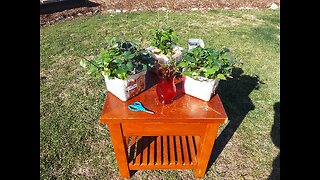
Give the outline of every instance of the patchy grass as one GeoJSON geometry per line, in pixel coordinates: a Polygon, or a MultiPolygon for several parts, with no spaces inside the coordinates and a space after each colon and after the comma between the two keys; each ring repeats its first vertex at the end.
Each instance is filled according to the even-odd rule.
{"type": "MultiPolygon", "coordinates": [[[[99,117],[107,91],[102,78],[95,79],[86,75],[79,65],[80,57],[94,55],[98,49],[103,46],[105,39],[105,33],[117,35],[122,30],[129,38],[136,39],[140,31],[146,36],[148,29],[164,26],[170,26],[181,34],[181,46],[187,49],[187,38],[202,38],[207,47],[228,47],[231,51],[236,52],[243,65],[235,71],[234,78],[219,85],[218,90],[229,118],[229,123],[220,128],[205,179],[267,179],[271,173],[271,178],[279,178],[278,156],[280,149],[278,144],[280,119],[274,107],[279,104],[280,94],[280,10],[241,11],[237,10],[213,10],[215,11],[177,12],[167,14],[163,12],[156,13],[152,12],[111,14],[102,14],[89,17],[82,17],[57,23],[40,29],[40,60],[41,64],[40,75],[40,167],[41,179],[120,179],[114,154],[108,131],[99,122],[99,117]]],[[[131,179],[194,179],[192,171],[160,171],[137,171],[131,179]]]]}

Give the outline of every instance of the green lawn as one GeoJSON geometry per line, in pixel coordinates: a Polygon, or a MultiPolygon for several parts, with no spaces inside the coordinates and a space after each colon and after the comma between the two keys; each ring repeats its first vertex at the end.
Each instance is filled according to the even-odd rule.
{"type": "MultiPolygon", "coordinates": [[[[105,41],[105,33],[117,35],[121,32],[125,33],[128,38],[136,39],[141,31],[145,36],[150,28],[157,28],[166,24],[181,34],[181,46],[187,49],[187,38],[202,38],[207,47],[228,47],[231,51],[236,52],[238,57],[243,63],[235,72],[233,79],[220,83],[218,90],[230,121],[220,129],[206,175],[204,179],[267,179],[270,175],[275,179],[279,179],[280,147],[279,143],[280,117],[279,113],[280,99],[280,9],[276,10],[256,10],[252,11],[228,10],[201,12],[185,12],[163,13],[148,12],[138,13],[106,14],[77,18],[73,20],[59,22],[53,25],[40,28],[40,112],[40,167],[41,179],[120,179],[114,154],[108,131],[105,127],[99,124],[99,116],[107,91],[102,78],[95,79],[86,75],[85,71],[79,66],[80,56],[87,56],[94,55],[97,49],[101,48],[105,41]]],[[[194,179],[192,171],[162,171],[137,171],[131,179],[194,179]]]]}

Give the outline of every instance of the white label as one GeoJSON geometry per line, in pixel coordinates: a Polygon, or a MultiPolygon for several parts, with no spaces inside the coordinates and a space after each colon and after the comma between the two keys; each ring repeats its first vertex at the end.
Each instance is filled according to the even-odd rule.
{"type": "Polygon", "coordinates": [[[129,91],[137,87],[137,84],[133,84],[125,89],[127,89],[127,91],[129,91]]]}

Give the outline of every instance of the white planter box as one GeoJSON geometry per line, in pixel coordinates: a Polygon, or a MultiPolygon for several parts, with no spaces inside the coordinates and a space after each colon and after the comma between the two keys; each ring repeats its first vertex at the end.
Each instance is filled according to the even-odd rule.
{"type": "MultiPolygon", "coordinates": [[[[152,46],[148,48],[145,50],[149,50],[154,53],[153,54],[153,56],[152,57],[157,60],[161,62],[165,63],[169,60],[168,57],[162,54],[155,54],[154,52],[158,49],[157,48],[152,46]]],[[[174,59],[178,62],[180,62],[182,58],[182,54],[183,48],[178,46],[175,46],[173,49],[176,53],[172,55],[173,59],[174,59]]]]}
{"type": "Polygon", "coordinates": [[[123,101],[126,101],[131,98],[137,95],[143,91],[146,87],[146,80],[145,75],[146,77],[146,71],[144,71],[137,74],[129,76],[128,79],[124,80],[118,79],[119,78],[110,79],[109,80],[107,76],[104,76],[107,89],[108,89],[108,92],[110,92],[123,101]]]}
{"type": "Polygon", "coordinates": [[[207,81],[199,81],[194,79],[187,76],[184,84],[184,89],[186,94],[190,95],[205,101],[209,101],[215,93],[215,91],[219,83],[220,79],[216,79],[207,81]]]}

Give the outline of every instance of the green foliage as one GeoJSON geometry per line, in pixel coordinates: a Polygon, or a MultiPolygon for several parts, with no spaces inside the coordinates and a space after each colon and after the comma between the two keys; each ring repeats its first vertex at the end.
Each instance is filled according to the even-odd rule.
{"type": "Polygon", "coordinates": [[[172,29],[170,28],[166,28],[168,29],[160,29],[156,30],[154,29],[150,29],[149,31],[151,34],[149,38],[149,45],[153,46],[159,49],[161,54],[169,55],[170,54],[174,54],[174,52],[172,52],[174,47],[177,43],[177,42],[180,38],[176,32],[172,29]]]}
{"type": "Polygon", "coordinates": [[[233,68],[235,64],[239,62],[230,54],[230,50],[226,48],[219,49],[207,48],[203,48],[199,46],[195,47],[189,52],[184,52],[182,57],[182,61],[180,62],[179,67],[183,69],[182,74],[193,78],[198,79],[202,77],[209,79],[214,79],[218,78],[225,81],[227,77],[232,78],[231,73],[233,68]]]}
{"type": "Polygon", "coordinates": [[[95,58],[91,60],[86,59],[80,61],[80,65],[88,70],[88,74],[98,76],[102,74],[107,76],[110,80],[115,78],[124,79],[128,78],[128,75],[132,75],[147,70],[147,68],[153,66],[151,59],[151,54],[146,51],[145,49],[141,48],[141,42],[133,42],[129,40],[124,40],[118,37],[114,37],[107,40],[107,44],[105,48],[101,49],[100,54],[95,58]]]}
{"type": "Polygon", "coordinates": [[[148,42],[150,46],[153,46],[157,48],[157,49],[153,51],[155,53],[164,55],[168,58],[168,62],[163,62],[157,61],[155,58],[155,63],[157,63],[158,67],[158,75],[164,78],[175,76],[178,70],[177,64],[176,60],[171,56],[177,52],[173,50],[175,49],[174,48],[177,44],[180,38],[176,32],[172,29],[170,28],[166,28],[164,29],[160,29],[154,30],[156,29],[151,29],[148,31],[152,34],[150,34],[148,42]]]}
{"type": "Polygon", "coordinates": [[[179,69],[177,61],[170,56],[168,56],[169,61],[166,63],[158,62],[159,66],[158,71],[158,75],[163,78],[167,78],[175,76],[179,70],[179,69]]]}

